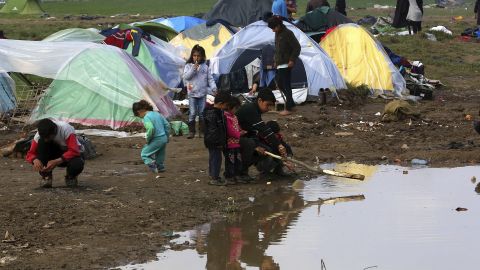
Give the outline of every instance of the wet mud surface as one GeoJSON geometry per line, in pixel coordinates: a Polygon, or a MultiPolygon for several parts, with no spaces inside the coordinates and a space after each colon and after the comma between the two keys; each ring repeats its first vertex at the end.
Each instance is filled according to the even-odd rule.
{"type": "MultiPolygon", "coordinates": [[[[167,148],[167,171],[158,179],[148,173],[139,156],[143,139],[119,139],[91,137],[102,156],[87,162],[86,169],[79,179],[80,187],[75,189],[64,188],[63,170],[56,170],[53,189],[45,190],[36,188],[38,177],[32,171],[29,165],[18,159],[0,158],[0,232],[2,236],[7,231],[14,236],[13,242],[0,242],[0,265],[10,269],[102,269],[135,262],[139,263],[154,259],[156,255],[170,239],[170,231],[185,231],[197,225],[221,219],[232,210],[243,209],[251,204],[249,197],[259,198],[273,192],[299,178],[308,176],[307,172],[299,170],[299,176],[285,179],[267,178],[256,184],[224,187],[207,186],[207,152],[201,139],[188,140],[181,137],[172,138],[167,148]],[[233,207],[228,197],[235,199],[233,207]]],[[[374,114],[382,112],[386,101],[368,99],[366,104],[355,108],[340,106],[330,106],[322,107],[314,103],[299,106],[296,115],[282,119],[275,113],[266,114],[265,120],[276,119],[280,122],[285,136],[292,145],[296,158],[309,163],[339,163],[354,161],[361,163],[408,165],[413,158],[427,159],[433,167],[444,167],[474,165],[480,160],[480,136],[473,130],[471,121],[463,120],[466,113],[478,118],[480,92],[476,90],[459,91],[437,91],[435,100],[422,102],[418,107],[425,121],[379,123],[380,117],[374,114]]],[[[0,146],[15,139],[19,134],[5,132],[0,134],[0,146]]],[[[257,173],[252,169],[252,176],[257,173]]]]}

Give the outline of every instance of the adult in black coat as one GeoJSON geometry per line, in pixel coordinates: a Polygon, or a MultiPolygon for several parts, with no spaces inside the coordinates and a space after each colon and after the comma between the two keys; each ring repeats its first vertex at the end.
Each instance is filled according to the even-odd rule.
{"type": "MultiPolygon", "coordinates": [[[[396,8],[392,26],[396,28],[408,27],[408,23],[406,18],[408,13],[410,4],[408,0],[397,0],[396,8]]],[[[417,4],[423,14],[423,0],[416,0],[417,4]]]]}
{"type": "Polygon", "coordinates": [[[346,1],[344,0],[338,0],[336,1],[335,10],[338,12],[344,15],[345,16],[347,16],[346,9],[346,1]]]}
{"type": "Polygon", "coordinates": [[[475,14],[476,12],[477,24],[477,25],[480,29],[480,0],[477,0],[475,4],[474,11],[475,14]]]}

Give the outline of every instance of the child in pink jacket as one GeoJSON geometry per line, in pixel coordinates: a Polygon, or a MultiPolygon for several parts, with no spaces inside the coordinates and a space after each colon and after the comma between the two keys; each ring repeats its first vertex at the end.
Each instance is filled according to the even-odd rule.
{"type": "Polygon", "coordinates": [[[226,124],[227,142],[227,146],[224,151],[225,161],[225,170],[224,174],[227,185],[230,184],[236,184],[239,180],[235,178],[240,175],[242,168],[242,163],[240,147],[240,141],[241,129],[239,125],[238,120],[235,114],[236,110],[240,107],[241,104],[238,98],[232,96],[227,103],[227,107],[224,112],[226,124]]]}

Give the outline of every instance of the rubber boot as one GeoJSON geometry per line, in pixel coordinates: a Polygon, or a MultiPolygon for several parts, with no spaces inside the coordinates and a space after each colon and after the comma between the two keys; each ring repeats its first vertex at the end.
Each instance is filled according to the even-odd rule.
{"type": "Polygon", "coordinates": [[[195,121],[190,121],[188,124],[189,130],[189,134],[187,138],[188,139],[193,139],[195,136],[195,125],[196,125],[195,121]]]}

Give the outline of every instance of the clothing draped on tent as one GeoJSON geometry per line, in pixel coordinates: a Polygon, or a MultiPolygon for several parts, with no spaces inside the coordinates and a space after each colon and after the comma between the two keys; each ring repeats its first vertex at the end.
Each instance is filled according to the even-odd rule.
{"type": "MultiPolygon", "coordinates": [[[[255,59],[261,55],[261,51],[265,46],[274,44],[275,36],[271,30],[264,21],[259,21],[244,28],[237,33],[225,44],[211,60],[210,66],[213,74],[226,74],[233,70],[237,70],[244,67],[255,59]]],[[[296,68],[302,69],[305,75],[304,82],[308,87],[310,95],[318,95],[318,91],[322,88],[339,89],[346,89],[346,84],[334,63],[317,43],[300,30],[290,23],[284,22],[285,26],[294,33],[301,46],[301,52],[295,68],[291,71],[294,75],[296,68]]]]}
{"type": "Polygon", "coordinates": [[[134,102],[143,99],[148,101],[165,116],[169,117],[177,114],[177,110],[167,93],[165,84],[151,75],[137,60],[123,50],[113,47],[87,42],[49,42],[6,40],[0,40],[0,72],[16,72],[54,79],[43,95],[32,114],[31,121],[49,117],[86,125],[100,125],[109,126],[115,129],[140,122],[140,119],[134,117],[131,111],[131,107],[134,102]]]}

